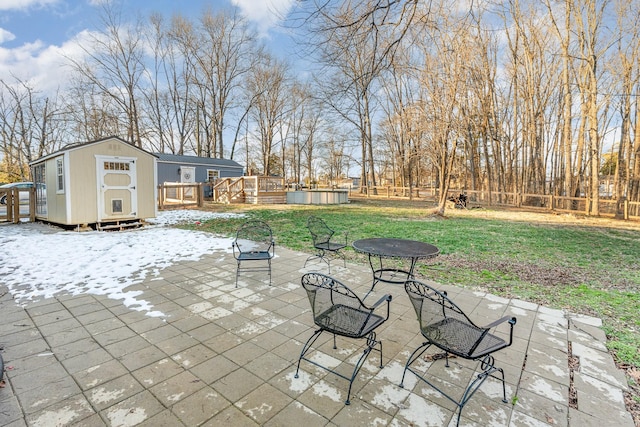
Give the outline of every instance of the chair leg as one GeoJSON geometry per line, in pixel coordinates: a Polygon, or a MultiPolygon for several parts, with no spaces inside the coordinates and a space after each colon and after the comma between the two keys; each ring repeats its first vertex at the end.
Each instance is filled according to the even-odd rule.
{"type": "Polygon", "coordinates": [[[377,350],[380,354],[380,368],[383,368],[382,361],[382,345],[381,341],[377,341],[375,332],[372,331],[367,338],[367,346],[355,366],[354,370],[350,379],[349,380],[349,387],[346,402],[345,400],[345,405],[350,405],[350,395],[353,383],[358,373],[364,364],[368,356],[372,350],[377,350]],[[379,350],[375,349],[375,345],[379,344],[379,350]]]}
{"type": "MultiPolygon", "coordinates": [[[[237,266],[235,283],[235,287],[238,288],[238,281],[241,271],[249,272],[266,271],[268,272],[269,280],[269,285],[272,286],[272,263],[270,258],[266,259],[268,264],[265,268],[265,266],[254,267],[250,265],[249,267],[245,266],[244,270],[241,266],[241,262],[239,259],[237,262],[237,266]]],[[[243,261],[252,263],[256,262],[261,262],[265,261],[261,259],[252,260],[254,259],[248,259],[243,261]]]]}
{"type": "Polygon", "coordinates": [[[457,425],[459,425],[461,414],[464,406],[475,393],[479,389],[486,379],[490,376],[501,381],[503,388],[503,402],[507,404],[506,395],[506,389],[504,377],[504,372],[502,368],[498,368],[494,366],[494,359],[491,355],[487,355],[482,359],[481,366],[482,372],[476,376],[476,378],[470,384],[465,391],[462,398],[458,403],[459,411],[458,409],[457,425]],[[500,372],[501,378],[495,376],[493,372],[500,372]]]}
{"type": "Polygon", "coordinates": [[[333,251],[337,257],[338,257],[342,258],[344,267],[346,268],[346,256],[343,252],[343,249],[340,249],[333,251]]]}
{"type": "Polygon", "coordinates": [[[410,365],[414,363],[417,359],[421,357],[424,353],[432,344],[427,341],[417,348],[414,351],[410,356],[405,365],[402,378],[399,387],[404,388],[404,380],[407,370],[413,372],[416,376],[421,377],[417,373],[410,369],[410,365]]]}
{"type": "MultiPolygon", "coordinates": [[[[456,426],[459,426],[462,411],[464,406],[480,387],[486,379],[490,376],[501,381],[503,386],[503,402],[507,404],[506,395],[506,389],[503,369],[494,366],[494,358],[490,355],[485,356],[481,362],[481,367],[482,371],[469,385],[465,390],[461,399],[458,401],[454,399],[410,367],[432,344],[428,342],[425,342],[413,352],[409,358],[405,367],[400,385],[401,388],[404,388],[404,380],[407,370],[411,371],[418,378],[433,388],[457,406],[457,419],[456,426]],[[494,375],[495,372],[500,372],[501,378],[494,375]]],[[[448,368],[448,357],[446,356],[446,365],[448,368]]]]}
{"type": "Polygon", "coordinates": [[[307,266],[308,261],[315,259],[319,259],[324,262],[328,264],[329,272],[330,275],[330,263],[326,256],[326,254],[324,250],[318,250],[318,252],[314,255],[309,256],[306,260],[304,265],[303,268],[307,266]]]}
{"type": "Polygon", "coordinates": [[[465,403],[489,376],[501,381],[503,389],[503,403],[508,403],[506,397],[506,388],[503,369],[495,366],[495,359],[490,355],[486,355],[481,362],[481,366],[482,371],[468,387],[461,401],[465,403]],[[499,377],[493,374],[497,372],[501,373],[499,377]],[[479,382],[479,384],[474,387],[474,385],[479,382]],[[468,397],[465,396],[470,392],[468,397]]]}
{"type": "MultiPolygon", "coordinates": [[[[367,346],[360,357],[356,364],[351,377],[347,377],[341,373],[324,366],[312,360],[305,357],[305,356],[310,350],[315,341],[316,341],[323,331],[322,329],[318,329],[314,333],[307,341],[303,347],[298,362],[296,372],[293,378],[299,378],[299,373],[300,363],[303,359],[314,365],[349,381],[349,387],[345,405],[350,405],[350,395],[353,382],[372,350],[378,351],[380,354],[380,363],[379,367],[383,369],[382,358],[382,342],[377,340],[375,332],[371,332],[367,337],[367,346]]],[[[335,344],[335,333],[334,335],[334,346],[335,344]]]]}
{"type": "Polygon", "coordinates": [[[238,261],[237,264],[236,277],[235,286],[237,289],[238,285],[238,280],[240,272],[241,267],[240,266],[240,261],[238,261]]]}
{"type": "MultiPolygon", "coordinates": [[[[309,360],[304,358],[305,354],[309,351],[314,343],[318,338],[323,331],[322,329],[317,329],[314,333],[307,341],[303,347],[297,365],[296,374],[295,372],[294,378],[298,378],[298,374],[301,360],[309,360]]],[[[311,361],[310,362],[317,365],[315,362],[311,361]]]]}

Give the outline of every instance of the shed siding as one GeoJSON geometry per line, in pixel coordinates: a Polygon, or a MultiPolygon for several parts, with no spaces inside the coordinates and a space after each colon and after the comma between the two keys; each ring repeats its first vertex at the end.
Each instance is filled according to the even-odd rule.
{"type": "Polygon", "coordinates": [[[97,144],[69,152],[70,159],[68,167],[70,171],[71,182],[69,187],[73,190],[70,195],[71,214],[69,219],[69,223],[74,224],[86,224],[95,222],[97,217],[97,181],[95,169],[96,166],[95,155],[100,149],[100,144],[97,144]]]}
{"type": "Polygon", "coordinates": [[[56,160],[65,156],[62,153],[61,155],[50,159],[45,162],[46,195],[47,197],[47,214],[45,218],[41,218],[52,222],[61,223],[66,223],[67,219],[66,200],[67,192],[61,194],[57,194],[56,186],[57,178],[57,169],[56,160]]]}
{"type": "Polygon", "coordinates": [[[142,155],[142,153],[138,153],[137,173],[138,197],[138,218],[153,218],[157,216],[157,175],[156,158],[151,155],[142,155]]]}
{"type": "Polygon", "coordinates": [[[78,177],[72,177],[74,188],[71,202],[74,207],[74,215],[72,223],[88,223],[95,222],[98,216],[97,207],[97,197],[99,197],[97,185],[96,156],[105,156],[129,158],[136,158],[137,178],[138,218],[151,218],[156,216],[155,189],[154,179],[155,173],[155,158],[140,151],[134,147],[116,140],[107,140],[71,152],[71,163],[75,174],[77,169],[78,177]],[[78,180],[83,180],[79,184],[78,180]]]}
{"type": "MultiPolygon", "coordinates": [[[[110,138],[102,141],[74,147],[55,156],[44,160],[45,164],[47,203],[48,211],[46,217],[42,218],[52,222],[69,225],[91,224],[98,222],[98,199],[100,195],[98,189],[98,177],[96,156],[131,158],[136,158],[136,181],[137,211],[134,219],[142,219],[156,217],[156,158],[151,154],[143,151],[117,138],[110,138]],[[64,194],[57,194],[56,187],[57,180],[56,159],[64,156],[65,180],[64,194]]],[[[123,206],[129,213],[131,206],[123,206]]]]}

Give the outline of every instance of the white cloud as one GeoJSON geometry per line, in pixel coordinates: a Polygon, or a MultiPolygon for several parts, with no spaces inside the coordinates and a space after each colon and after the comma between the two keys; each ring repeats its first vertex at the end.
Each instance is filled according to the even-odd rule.
{"type": "Polygon", "coordinates": [[[15,81],[13,75],[24,82],[28,82],[39,90],[47,92],[54,92],[65,85],[70,74],[69,62],[68,58],[80,59],[86,53],[80,48],[80,44],[87,45],[85,41],[89,36],[89,31],[83,31],[60,46],[46,44],[39,40],[9,49],[0,46],[0,79],[9,82],[15,81]]]}
{"type": "Polygon", "coordinates": [[[0,10],[27,10],[31,8],[36,8],[58,3],[59,0],[0,0],[0,10]]]}
{"type": "Polygon", "coordinates": [[[2,28],[0,28],[0,44],[4,43],[4,42],[13,40],[15,39],[15,35],[12,33],[2,28]]]}
{"type": "Polygon", "coordinates": [[[266,32],[280,21],[289,11],[295,2],[295,0],[265,0],[261,1],[251,0],[231,0],[234,5],[240,8],[243,14],[250,20],[255,22],[258,26],[261,32],[266,32]]]}

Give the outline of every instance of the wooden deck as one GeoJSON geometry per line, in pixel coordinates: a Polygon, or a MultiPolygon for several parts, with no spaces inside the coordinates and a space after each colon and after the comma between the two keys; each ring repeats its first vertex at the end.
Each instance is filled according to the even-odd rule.
{"type": "Polygon", "coordinates": [[[286,193],[284,185],[284,178],[279,177],[257,176],[243,176],[245,177],[227,178],[220,179],[213,187],[213,202],[232,203],[267,204],[286,204],[286,193]]]}

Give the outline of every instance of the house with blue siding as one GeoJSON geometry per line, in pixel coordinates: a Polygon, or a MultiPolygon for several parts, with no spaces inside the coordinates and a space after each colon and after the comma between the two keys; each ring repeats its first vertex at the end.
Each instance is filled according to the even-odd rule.
{"type": "MultiPolygon", "coordinates": [[[[244,167],[235,161],[228,159],[212,158],[161,153],[154,153],[157,158],[157,169],[158,183],[162,184],[166,182],[171,183],[199,183],[214,182],[220,178],[241,177],[244,173],[244,167]]],[[[208,188],[204,193],[208,193],[212,190],[208,188]]]]}

